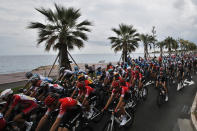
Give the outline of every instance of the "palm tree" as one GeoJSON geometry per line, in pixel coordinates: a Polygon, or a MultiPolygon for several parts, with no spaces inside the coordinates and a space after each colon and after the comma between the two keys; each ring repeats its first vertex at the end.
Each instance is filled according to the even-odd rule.
{"type": "Polygon", "coordinates": [[[164,56],[163,55],[163,48],[165,44],[165,42],[163,41],[158,42],[156,43],[157,47],[161,48],[160,49],[160,57],[164,56]]]}
{"type": "Polygon", "coordinates": [[[189,42],[187,46],[187,51],[195,51],[197,48],[196,44],[192,42],[189,42]]]}
{"type": "Polygon", "coordinates": [[[183,39],[178,39],[178,41],[180,44],[181,52],[184,50],[185,46],[185,40],[183,39]]]}
{"type": "Polygon", "coordinates": [[[148,53],[148,45],[150,48],[151,49],[152,36],[151,36],[147,34],[142,34],[141,33],[140,38],[143,43],[144,47],[144,57],[147,61],[148,53]]]}
{"type": "Polygon", "coordinates": [[[179,47],[179,43],[175,40],[172,45],[172,49],[176,50],[175,51],[175,54],[177,54],[177,50],[179,47]]]}
{"type": "Polygon", "coordinates": [[[139,37],[139,33],[137,33],[137,30],[132,27],[134,26],[130,25],[121,24],[120,23],[119,28],[120,29],[112,28],[112,31],[116,33],[117,36],[115,37],[110,37],[108,38],[110,41],[112,45],[112,49],[113,47],[115,52],[122,51],[122,58],[124,62],[127,62],[127,57],[128,53],[133,52],[131,51],[135,51],[136,47],[137,49],[139,45],[138,42],[140,41],[139,37]]]}
{"type": "Polygon", "coordinates": [[[153,46],[154,52],[154,58],[155,56],[155,48],[157,45],[156,44],[157,40],[156,37],[156,33],[155,26],[153,26],[152,29],[151,33],[152,31],[152,38],[151,42],[153,46]]]}
{"type": "Polygon", "coordinates": [[[165,43],[165,48],[167,48],[170,55],[171,55],[172,48],[173,48],[176,43],[177,45],[177,41],[171,37],[168,36],[164,41],[165,43]]]}
{"type": "Polygon", "coordinates": [[[71,69],[70,63],[68,55],[68,51],[73,49],[75,46],[79,48],[83,47],[84,43],[83,42],[88,40],[88,38],[85,32],[90,32],[90,29],[87,27],[92,25],[90,21],[86,20],[79,22],[78,21],[81,15],[80,11],[79,9],[75,9],[71,7],[70,8],[66,8],[62,6],[55,4],[55,10],[40,8],[41,9],[36,8],[37,11],[44,15],[46,19],[46,23],[36,22],[31,22],[28,28],[33,29],[38,29],[38,37],[37,42],[38,45],[45,42],[45,50],[48,51],[53,47],[54,50],[59,50],[59,63],[60,67],[64,67],[67,69],[71,69]]]}

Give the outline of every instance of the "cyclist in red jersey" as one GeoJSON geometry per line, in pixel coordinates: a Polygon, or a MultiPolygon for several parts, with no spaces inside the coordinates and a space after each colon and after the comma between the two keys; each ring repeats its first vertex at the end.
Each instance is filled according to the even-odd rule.
{"type": "Polygon", "coordinates": [[[89,97],[90,99],[92,95],[96,93],[94,93],[95,91],[95,89],[87,85],[90,83],[86,82],[85,77],[86,76],[82,76],[78,78],[78,82],[77,83],[75,91],[74,89],[72,96],[71,94],[72,99],[77,91],[78,91],[78,95],[76,99],[77,100],[79,100],[83,103],[81,104],[86,107],[87,111],[87,112],[89,115],[88,117],[90,118],[92,116],[93,112],[94,111],[90,110],[90,108],[89,97]]]}
{"type": "Polygon", "coordinates": [[[73,98],[76,92],[78,91],[78,93],[77,100],[81,100],[82,101],[82,105],[86,104],[87,103],[87,99],[89,96],[94,90],[93,88],[89,86],[90,82],[87,80],[85,80],[85,76],[84,75],[80,75],[78,78],[77,85],[76,83],[76,88],[73,92],[71,96],[73,98]],[[82,99],[83,98],[85,99],[82,99]]]}
{"type": "Polygon", "coordinates": [[[13,94],[13,91],[11,89],[7,89],[1,93],[0,98],[6,101],[7,101],[7,105],[4,108],[8,110],[5,112],[5,118],[8,119],[11,113],[15,107],[19,105],[23,107],[22,111],[13,118],[13,121],[17,123],[18,124],[25,124],[27,126],[26,131],[28,131],[30,130],[33,123],[31,122],[27,122],[25,119],[32,111],[38,107],[37,102],[36,104],[36,99],[32,97],[27,96],[23,94],[13,94]]]}
{"type": "Polygon", "coordinates": [[[111,90],[115,87],[120,86],[120,80],[122,79],[119,74],[120,73],[115,72],[114,75],[114,76],[110,89],[111,90]]]}
{"type": "Polygon", "coordinates": [[[59,108],[59,112],[57,117],[50,130],[51,131],[56,131],[58,127],[58,130],[62,130],[67,131],[72,128],[71,125],[68,124],[69,120],[71,120],[80,112],[80,108],[77,103],[77,100],[74,99],[70,97],[63,98],[59,99],[59,95],[55,93],[52,93],[48,95],[45,100],[45,105],[47,105],[48,109],[44,116],[41,119],[36,129],[36,131],[39,131],[46,122],[47,118],[49,117],[51,112],[58,108],[59,108]]]}
{"type": "Polygon", "coordinates": [[[120,81],[120,85],[114,86],[112,92],[112,93],[105,106],[102,110],[102,112],[107,109],[111,102],[114,97],[119,96],[119,101],[114,111],[115,113],[119,111],[117,110],[120,109],[120,112],[123,117],[122,118],[122,122],[120,124],[121,126],[126,124],[126,122],[127,120],[125,111],[124,106],[127,101],[129,97],[128,95],[129,93],[128,94],[129,90],[129,87],[126,85],[129,84],[124,81],[126,80],[121,79],[120,81]]]}
{"type": "Polygon", "coordinates": [[[139,89],[141,89],[141,88],[143,85],[142,80],[143,76],[141,72],[140,73],[140,69],[139,66],[136,66],[135,69],[135,73],[133,81],[132,85],[133,84],[135,84],[133,83],[137,81],[139,83],[135,83],[137,84],[139,89]]]}

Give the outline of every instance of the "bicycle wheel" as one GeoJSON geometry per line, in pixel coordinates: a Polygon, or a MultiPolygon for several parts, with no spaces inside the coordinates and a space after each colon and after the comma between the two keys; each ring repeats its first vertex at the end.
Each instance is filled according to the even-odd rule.
{"type": "Polygon", "coordinates": [[[126,110],[130,116],[131,117],[127,124],[126,123],[125,128],[128,128],[132,126],[134,122],[135,115],[133,110],[128,110],[130,109],[126,110]]]}
{"type": "Polygon", "coordinates": [[[92,121],[96,123],[100,121],[101,121],[102,117],[103,119],[104,113],[97,111],[96,110],[95,115],[92,116],[94,117],[92,121]]]}
{"type": "Polygon", "coordinates": [[[142,90],[143,101],[144,100],[146,100],[148,95],[148,88],[146,87],[145,86],[142,90]]]}

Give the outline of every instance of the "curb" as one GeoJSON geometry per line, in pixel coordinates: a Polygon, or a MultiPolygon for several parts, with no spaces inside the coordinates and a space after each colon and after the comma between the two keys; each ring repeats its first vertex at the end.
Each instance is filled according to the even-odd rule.
{"type": "Polygon", "coordinates": [[[197,92],[196,94],[191,108],[191,123],[193,127],[194,131],[197,131],[197,121],[194,113],[196,112],[197,100],[197,92]]]}

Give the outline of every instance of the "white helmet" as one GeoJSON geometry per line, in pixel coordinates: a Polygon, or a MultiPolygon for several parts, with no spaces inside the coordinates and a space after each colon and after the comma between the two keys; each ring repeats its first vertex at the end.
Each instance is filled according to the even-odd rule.
{"type": "Polygon", "coordinates": [[[1,99],[6,98],[7,97],[12,94],[13,94],[13,90],[11,89],[8,89],[4,90],[2,93],[1,91],[0,98],[1,99]]]}
{"type": "Polygon", "coordinates": [[[132,68],[130,66],[126,68],[129,70],[132,68]]]}
{"type": "Polygon", "coordinates": [[[87,75],[85,75],[85,79],[88,79],[89,76],[87,75]]]}

